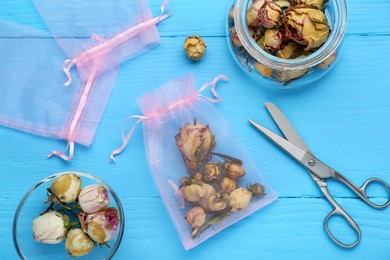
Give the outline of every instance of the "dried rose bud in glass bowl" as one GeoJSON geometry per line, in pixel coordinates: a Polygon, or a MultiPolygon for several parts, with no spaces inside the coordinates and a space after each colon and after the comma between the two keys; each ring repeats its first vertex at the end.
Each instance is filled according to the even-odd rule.
{"type": "Polygon", "coordinates": [[[87,173],[79,172],[63,172],[54,174],[36,183],[25,195],[19,204],[14,216],[13,225],[13,238],[15,249],[21,259],[69,259],[80,257],[84,259],[112,259],[120,245],[124,230],[124,215],[122,205],[114,190],[106,183],[97,177],[87,173]]]}
{"type": "Polygon", "coordinates": [[[254,0],[237,0],[229,11],[227,23],[228,44],[233,57],[242,69],[252,78],[260,84],[275,89],[292,89],[310,84],[318,80],[333,68],[341,53],[343,45],[343,38],[346,30],[347,20],[347,9],[345,0],[254,0]]]}

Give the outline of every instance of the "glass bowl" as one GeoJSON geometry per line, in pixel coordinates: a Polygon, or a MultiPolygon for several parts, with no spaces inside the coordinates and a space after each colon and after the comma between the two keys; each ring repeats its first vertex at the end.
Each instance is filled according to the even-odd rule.
{"type": "Polygon", "coordinates": [[[122,205],[118,197],[112,188],[106,183],[97,177],[87,173],[71,171],[73,172],[63,172],[54,174],[40,181],[31,187],[22,199],[18,206],[14,216],[13,225],[13,240],[16,251],[21,259],[57,259],[72,259],[65,248],[65,240],[57,244],[47,244],[38,242],[33,239],[33,233],[32,226],[33,220],[50,205],[41,203],[47,199],[47,188],[49,188],[52,181],[59,176],[66,173],[74,173],[81,177],[83,187],[90,184],[99,184],[105,187],[109,193],[111,201],[109,207],[115,207],[118,211],[120,222],[115,237],[106,243],[111,247],[104,246],[100,247],[96,244],[95,248],[88,254],[78,258],[83,259],[110,259],[113,257],[120,245],[124,230],[125,220],[122,205]]]}
{"type": "Polygon", "coordinates": [[[252,0],[236,0],[228,14],[226,29],[229,48],[234,59],[245,72],[249,76],[261,85],[277,89],[292,89],[308,85],[318,80],[331,70],[336,63],[342,51],[343,45],[343,38],[345,34],[347,23],[347,9],[345,0],[332,0],[326,1],[324,12],[329,24],[330,29],[330,33],[326,41],[319,48],[309,55],[303,58],[289,59],[278,58],[263,50],[252,38],[246,22],[246,14],[248,9],[252,3],[252,0]],[[292,80],[278,81],[278,74],[285,75],[292,71],[307,71],[300,77],[292,80]],[[256,69],[255,65],[259,63],[273,70],[271,77],[262,76],[256,69]],[[328,57],[335,57],[334,61],[329,65],[323,65],[328,57]],[[239,43],[233,44],[234,37],[238,37],[239,43]]]}

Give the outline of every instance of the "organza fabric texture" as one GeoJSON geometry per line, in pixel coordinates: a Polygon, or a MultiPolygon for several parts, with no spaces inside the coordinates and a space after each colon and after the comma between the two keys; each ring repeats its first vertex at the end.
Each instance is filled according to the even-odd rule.
{"type": "MultiPolygon", "coordinates": [[[[138,99],[138,104],[142,113],[144,141],[148,164],[166,207],[175,225],[184,246],[187,250],[194,247],[225,228],[265,206],[275,200],[278,196],[262,177],[260,172],[232,129],[229,124],[217,110],[212,102],[219,102],[220,98],[210,98],[196,91],[196,86],[193,76],[189,74],[172,80],[138,99]],[[188,177],[189,175],[182,156],[175,142],[175,137],[186,123],[193,124],[195,119],[203,125],[208,125],[215,136],[216,146],[214,152],[226,154],[241,159],[244,163],[243,165],[246,171],[246,175],[238,180],[238,186],[245,188],[249,184],[259,183],[265,186],[265,196],[261,198],[254,197],[247,208],[228,217],[218,224],[213,225],[207,229],[197,238],[191,238],[192,229],[186,221],[184,216],[193,205],[186,203],[184,209],[179,201],[183,201],[182,191],[174,185],[180,186],[179,180],[183,177],[188,177]]],[[[216,96],[215,81],[210,85],[212,93],[216,96]]],[[[222,161],[214,157],[213,161],[222,161]]]]}
{"type": "MultiPolygon", "coordinates": [[[[66,148],[63,152],[53,151],[48,156],[56,155],[65,160],[70,160],[73,156],[75,142],[87,146],[91,144],[95,133],[115,82],[120,62],[129,59],[150,49],[158,44],[160,36],[155,25],[168,16],[164,11],[167,2],[163,3],[161,15],[153,18],[147,0],[117,1],[98,0],[94,1],[72,0],[68,1],[52,0],[33,0],[34,4],[46,23],[51,35],[26,27],[8,24],[3,26],[15,26],[15,31],[21,30],[19,38],[12,38],[2,41],[3,58],[6,62],[6,69],[0,71],[1,80],[0,87],[2,91],[0,110],[0,124],[42,136],[68,140],[69,155],[65,154],[66,148]],[[72,73],[71,68],[75,65],[79,73],[72,73]]],[[[8,28],[10,32],[14,28],[8,28]]]]}
{"type": "MultiPolygon", "coordinates": [[[[50,32],[56,39],[63,51],[68,55],[69,59],[64,65],[64,69],[67,73],[73,65],[76,65],[81,78],[85,81],[91,73],[92,68],[95,61],[99,62],[99,71],[100,73],[117,66],[122,61],[131,58],[157,45],[159,41],[159,34],[156,25],[159,21],[166,18],[167,16],[153,18],[149,5],[147,0],[96,0],[92,1],[72,0],[67,1],[59,0],[33,0],[33,3],[47,25],[50,32]]],[[[165,8],[166,2],[163,5],[165,8]]]]}
{"type": "MultiPolygon", "coordinates": [[[[0,92],[0,124],[23,131],[47,137],[62,139],[67,139],[68,128],[80,99],[83,85],[76,74],[74,78],[74,85],[70,88],[63,87],[63,83],[66,78],[61,69],[62,64],[66,56],[55,41],[48,33],[15,23],[0,21],[0,28],[12,34],[0,41],[0,48],[3,62],[3,68],[0,72],[0,92]]],[[[89,103],[86,108],[77,132],[74,137],[75,142],[85,145],[90,145],[95,131],[110,93],[110,88],[106,88],[114,83],[116,73],[100,75],[91,96],[92,100],[98,101],[100,105],[89,103]]]]}

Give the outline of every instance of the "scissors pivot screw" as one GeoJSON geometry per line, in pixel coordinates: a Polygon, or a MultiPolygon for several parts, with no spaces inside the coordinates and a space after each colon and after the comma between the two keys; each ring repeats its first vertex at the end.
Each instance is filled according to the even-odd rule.
{"type": "Polygon", "coordinates": [[[314,166],[315,165],[315,161],[313,160],[309,160],[308,163],[310,166],[314,166]]]}

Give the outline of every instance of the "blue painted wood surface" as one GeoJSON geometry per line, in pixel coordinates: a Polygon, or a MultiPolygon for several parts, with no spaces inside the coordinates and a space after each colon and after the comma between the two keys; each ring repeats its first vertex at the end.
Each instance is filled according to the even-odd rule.
{"type": "MultiPolygon", "coordinates": [[[[390,209],[378,210],[371,209],[340,184],[331,182],[329,188],[337,200],[350,214],[362,229],[362,240],[356,248],[348,250],[336,246],[325,234],[322,221],[331,208],[306,172],[285,154],[277,149],[247,123],[247,118],[251,118],[276,131],[275,126],[264,108],[264,102],[270,101],[279,105],[317,156],[358,184],[374,175],[390,182],[389,148],[390,144],[390,86],[388,78],[390,69],[390,3],[386,0],[369,1],[348,0],[349,21],[344,50],[338,64],[320,81],[303,90],[290,93],[274,93],[246,78],[230,56],[226,43],[225,18],[232,1],[190,1],[170,0],[171,17],[158,26],[162,39],[158,47],[143,55],[123,64],[92,146],[88,148],[77,146],[75,158],[67,163],[55,158],[49,160],[45,155],[54,148],[62,148],[64,142],[39,137],[0,127],[0,259],[18,259],[12,241],[12,220],[17,205],[24,194],[34,183],[55,172],[74,170],[90,172],[107,181],[118,192],[125,210],[126,228],[122,244],[115,259],[306,259],[390,259],[390,209]],[[136,130],[130,144],[115,164],[108,164],[108,154],[120,143],[120,126],[124,116],[140,113],[134,100],[146,91],[154,89],[169,79],[193,71],[199,86],[219,74],[226,74],[231,79],[218,90],[224,101],[216,105],[232,126],[268,181],[275,189],[280,197],[276,202],[228,228],[192,250],[185,251],[162,203],[160,196],[147,167],[141,127],[136,130]],[[204,37],[208,47],[204,59],[197,63],[190,62],[183,53],[183,42],[186,36],[196,33],[204,37]]],[[[28,25],[38,29],[47,29],[29,0],[1,0],[0,18],[28,25]]],[[[159,14],[160,0],[149,0],[155,14],[159,14]]],[[[0,29],[0,41],[11,36],[13,32],[0,29]]],[[[373,196],[381,197],[386,193],[373,187],[370,191],[373,196]]],[[[2,60],[2,66],[11,66],[6,60],[2,60]]],[[[335,223],[335,228],[342,228],[342,223],[335,223]]]]}

